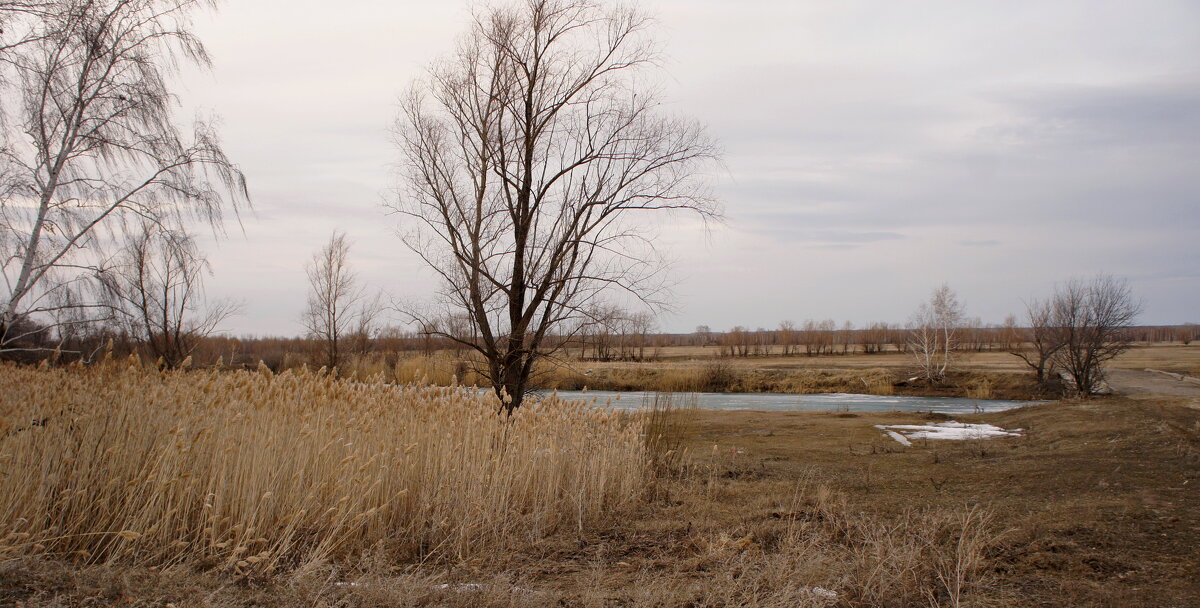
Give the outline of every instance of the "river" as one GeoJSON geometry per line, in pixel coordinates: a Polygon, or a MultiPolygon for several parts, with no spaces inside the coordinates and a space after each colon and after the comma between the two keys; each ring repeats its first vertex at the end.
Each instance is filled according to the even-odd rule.
{"type": "MultiPolygon", "coordinates": [[[[721,410],[885,412],[889,411],[932,412],[947,414],[960,414],[997,412],[1039,402],[994,400],[943,397],[889,396],[835,393],[830,394],[732,393],[672,393],[672,399],[679,405],[694,405],[700,409],[721,410]]],[[[653,403],[656,393],[651,392],[577,391],[557,391],[558,397],[570,400],[582,400],[619,409],[639,409],[653,403]]]]}

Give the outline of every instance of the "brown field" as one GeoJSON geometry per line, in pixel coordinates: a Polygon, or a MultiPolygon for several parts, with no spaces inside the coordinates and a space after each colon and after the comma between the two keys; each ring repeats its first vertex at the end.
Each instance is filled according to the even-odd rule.
{"type": "MultiPolygon", "coordinates": [[[[395,606],[766,606],[942,606],[1015,607],[1035,606],[1190,607],[1200,604],[1200,438],[1200,389],[1167,397],[1155,390],[1177,390],[1175,381],[1133,371],[1137,395],[1047,404],[1000,413],[960,418],[1026,430],[1021,438],[956,442],[918,441],[908,449],[881,435],[872,425],[919,422],[919,414],[680,411],[659,427],[654,481],[642,489],[639,506],[618,516],[595,518],[516,543],[508,533],[502,542],[421,560],[369,550],[268,577],[240,576],[233,566],[182,563],[161,567],[120,561],[84,564],[68,559],[27,555],[0,558],[0,604],[44,608],[66,606],[321,606],[349,608],[395,606]]],[[[1192,351],[1155,348],[1120,362],[1122,367],[1192,365],[1192,351]]]]}
{"type": "MultiPolygon", "coordinates": [[[[915,371],[910,355],[898,352],[815,356],[721,357],[719,347],[669,347],[655,350],[655,359],[641,362],[595,362],[567,360],[561,362],[546,375],[545,383],[552,388],[610,390],[767,392],[807,393],[838,392],[943,396],[1007,399],[1042,399],[1058,396],[1039,389],[1029,376],[1028,368],[1020,359],[1006,352],[964,352],[959,355],[955,370],[942,386],[904,383],[915,371]],[[709,378],[719,372],[722,381],[714,382],[709,378]]],[[[1141,344],[1122,355],[1109,366],[1114,369],[1140,371],[1149,368],[1200,376],[1200,342],[1187,346],[1176,344],[1141,344]]]]}
{"type": "MultiPolygon", "coordinates": [[[[703,347],[682,346],[650,349],[654,359],[646,363],[630,362],[573,362],[572,366],[618,368],[651,365],[667,367],[689,366],[699,362],[719,359],[739,368],[774,369],[846,369],[885,368],[910,369],[913,361],[909,355],[897,352],[866,354],[853,352],[845,355],[824,355],[816,356],[794,355],[785,357],[781,355],[740,357],[723,357],[717,346],[703,347]]],[[[1161,368],[1176,367],[1200,371],[1200,343],[1185,345],[1174,343],[1139,343],[1113,362],[1112,367],[1127,369],[1161,368]]],[[[959,365],[965,369],[975,371],[1014,372],[1026,371],[1027,367],[1016,357],[1004,351],[990,351],[976,352],[968,351],[958,354],[959,365]]]]}

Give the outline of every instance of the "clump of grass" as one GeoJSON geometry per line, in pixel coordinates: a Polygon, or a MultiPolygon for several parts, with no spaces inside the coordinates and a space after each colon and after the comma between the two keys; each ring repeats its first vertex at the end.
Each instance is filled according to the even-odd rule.
{"type": "Polygon", "coordinates": [[[584,373],[564,367],[557,368],[543,377],[548,388],[575,389],[586,387],[596,390],[671,392],[740,392],[811,393],[862,393],[888,395],[893,393],[893,377],[889,371],[882,369],[843,371],[805,370],[769,370],[739,369],[722,359],[703,364],[663,367],[635,366],[596,369],[593,373],[584,373]]]}
{"type": "Polygon", "coordinates": [[[685,455],[684,441],[688,428],[688,415],[697,408],[696,396],[674,395],[667,393],[655,393],[640,411],[644,417],[644,435],[646,454],[652,470],[656,476],[678,474],[681,470],[685,455]]]}
{"type": "Polygon", "coordinates": [[[483,386],[487,384],[474,370],[477,364],[475,361],[442,353],[432,355],[416,355],[400,358],[391,369],[391,380],[398,384],[430,384],[438,386],[483,386]]]}
{"type": "Polygon", "coordinates": [[[971,399],[993,399],[995,396],[994,386],[990,378],[985,377],[969,382],[966,388],[967,397],[971,399]]]}
{"type": "Polygon", "coordinates": [[[132,361],[81,369],[0,366],[0,510],[0,558],[41,554],[83,562],[163,566],[182,564],[228,570],[248,577],[303,570],[355,558],[367,552],[395,560],[464,559],[480,550],[534,541],[562,530],[592,525],[633,507],[644,493],[648,471],[643,419],[558,400],[531,403],[510,417],[498,416],[494,397],[473,389],[357,382],[308,371],[156,371],[132,361]]]}

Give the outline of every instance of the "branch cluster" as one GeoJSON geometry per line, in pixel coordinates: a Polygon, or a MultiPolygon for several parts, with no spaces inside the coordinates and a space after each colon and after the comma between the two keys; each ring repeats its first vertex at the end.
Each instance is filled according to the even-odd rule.
{"type": "Polygon", "coordinates": [[[478,10],[472,29],[452,56],[435,65],[406,101],[396,127],[396,139],[403,161],[404,197],[393,207],[410,221],[405,241],[441,279],[442,313],[413,313],[420,324],[477,351],[488,364],[482,374],[518,406],[536,359],[548,355],[547,336],[587,325],[597,302],[612,291],[653,305],[663,294],[661,261],[645,228],[646,212],[684,210],[715,218],[719,210],[698,174],[718,153],[696,122],[663,115],[657,97],[643,79],[659,57],[646,35],[650,20],[632,8],[603,6],[587,0],[527,0],[514,6],[478,10]],[[469,319],[469,335],[447,331],[437,316],[469,319]]]}
{"type": "Polygon", "coordinates": [[[64,315],[73,319],[93,317],[79,312],[106,309],[105,304],[87,295],[109,254],[128,240],[140,239],[150,225],[170,241],[193,219],[218,229],[224,209],[249,203],[244,176],[224,153],[212,124],[198,120],[187,134],[175,124],[173,113],[178,104],[169,82],[184,62],[206,66],[210,62],[203,46],[190,29],[190,15],[208,3],[200,0],[33,0],[0,4],[5,36],[0,45],[2,136],[0,151],[0,263],[4,291],[0,293],[0,349],[17,347],[26,336],[13,327],[54,327],[64,315]]]}

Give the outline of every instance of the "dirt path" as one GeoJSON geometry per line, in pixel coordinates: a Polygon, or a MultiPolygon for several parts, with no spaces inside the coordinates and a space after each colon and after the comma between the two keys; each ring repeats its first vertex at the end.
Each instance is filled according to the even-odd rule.
{"type": "Polygon", "coordinates": [[[1200,385],[1180,381],[1161,374],[1143,371],[1106,369],[1108,382],[1114,390],[1121,394],[1133,397],[1145,397],[1153,395],[1164,395],[1188,397],[1200,397],[1200,385]]]}

